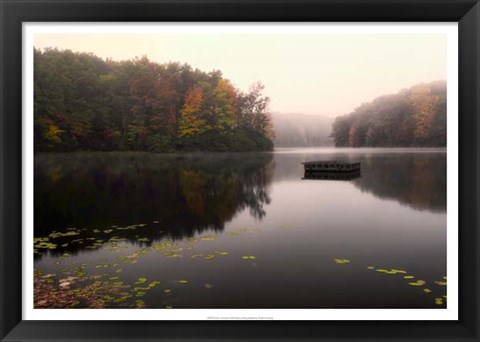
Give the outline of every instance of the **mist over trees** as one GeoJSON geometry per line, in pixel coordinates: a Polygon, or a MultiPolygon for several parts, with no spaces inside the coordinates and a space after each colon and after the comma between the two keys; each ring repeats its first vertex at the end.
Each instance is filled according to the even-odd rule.
{"type": "Polygon", "coordinates": [[[313,115],[286,113],[272,112],[272,120],[275,132],[274,145],[277,147],[308,147],[333,146],[333,141],[331,137],[329,137],[332,128],[333,118],[319,115],[313,115]]]}
{"type": "Polygon", "coordinates": [[[351,113],[336,118],[332,127],[332,137],[337,147],[360,147],[364,146],[379,147],[383,146],[387,147],[398,146],[406,147],[421,146],[429,147],[446,146],[446,81],[436,81],[431,83],[419,84],[393,95],[387,95],[379,97],[368,103],[362,104],[351,113]]]}
{"type": "Polygon", "coordinates": [[[147,57],[124,61],[104,60],[92,54],[47,49],[43,51],[34,50],[34,138],[36,151],[117,150],[138,150],[158,152],[170,152],[178,150],[241,151],[272,150],[273,146],[272,139],[274,135],[271,119],[267,111],[269,99],[262,95],[263,86],[259,83],[252,85],[248,92],[243,92],[233,86],[230,81],[222,77],[221,71],[203,72],[188,65],[175,62],[161,64],[150,61],[147,57]]]}

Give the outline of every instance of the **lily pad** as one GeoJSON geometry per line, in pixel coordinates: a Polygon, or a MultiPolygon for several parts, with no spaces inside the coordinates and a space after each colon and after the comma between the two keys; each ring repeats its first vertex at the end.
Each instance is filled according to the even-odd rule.
{"type": "Polygon", "coordinates": [[[141,291],[147,291],[151,289],[148,287],[134,287],[134,289],[132,289],[136,292],[141,291]]]}
{"type": "Polygon", "coordinates": [[[345,264],[350,263],[350,260],[346,259],[334,259],[335,263],[340,264],[345,264]]]}
{"type": "Polygon", "coordinates": [[[139,277],[135,283],[136,284],[143,284],[147,282],[147,278],[145,278],[141,277],[140,279],[139,277]]]}
{"type": "Polygon", "coordinates": [[[408,284],[412,286],[422,286],[426,284],[427,283],[423,280],[418,280],[415,282],[409,282],[408,284]]]}
{"type": "Polygon", "coordinates": [[[403,270],[393,269],[390,270],[393,272],[402,274],[406,274],[407,272],[403,270]]]}
{"type": "Polygon", "coordinates": [[[403,277],[405,279],[414,279],[414,276],[408,275],[403,277]]]}
{"type": "Polygon", "coordinates": [[[188,280],[179,280],[179,283],[182,284],[187,284],[188,282],[188,280]]]}
{"type": "Polygon", "coordinates": [[[390,275],[393,275],[401,273],[407,273],[406,271],[393,269],[388,270],[384,269],[378,269],[375,271],[382,273],[390,275]]]}

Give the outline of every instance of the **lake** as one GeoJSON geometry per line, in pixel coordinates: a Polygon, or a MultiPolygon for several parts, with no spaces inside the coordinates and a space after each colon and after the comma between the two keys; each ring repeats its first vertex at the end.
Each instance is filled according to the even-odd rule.
{"type": "Polygon", "coordinates": [[[302,148],[298,149],[278,149],[271,153],[159,154],[121,152],[101,153],[35,154],[34,229],[35,307],[53,307],[49,299],[54,293],[58,307],[161,308],[446,308],[446,149],[368,149],[302,148]],[[349,180],[304,179],[303,161],[330,160],[360,161],[361,177],[349,180]]]}

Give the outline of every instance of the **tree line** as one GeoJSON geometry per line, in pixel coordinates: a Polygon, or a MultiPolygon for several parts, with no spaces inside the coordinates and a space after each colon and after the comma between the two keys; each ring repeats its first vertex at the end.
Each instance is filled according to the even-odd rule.
{"type": "Polygon", "coordinates": [[[272,139],[274,135],[270,116],[267,110],[269,99],[262,94],[263,86],[260,82],[252,85],[247,92],[240,91],[217,70],[205,72],[177,62],[171,62],[162,64],[153,62],[146,57],[123,61],[104,60],[90,53],[77,53],[67,50],[50,49],[34,50],[34,142],[36,151],[117,150],[138,150],[158,152],[171,152],[179,150],[238,151],[271,150],[273,146],[272,139]]]}
{"type": "Polygon", "coordinates": [[[364,146],[379,147],[383,146],[390,147],[396,146],[409,147],[417,146],[430,147],[446,146],[446,81],[436,81],[429,83],[419,84],[393,95],[387,95],[379,97],[368,103],[363,104],[350,113],[336,118],[333,124],[331,136],[337,147],[360,147],[364,146]]]}

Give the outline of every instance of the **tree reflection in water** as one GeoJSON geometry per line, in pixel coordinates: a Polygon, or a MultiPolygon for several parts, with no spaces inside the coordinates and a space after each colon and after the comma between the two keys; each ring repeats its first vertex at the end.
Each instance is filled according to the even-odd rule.
{"type": "Polygon", "coordinates": [[[436,150],[404,149],[400,151],[393,149],[384,152],[378,149],[332,149],[316,149],[309,153],[276,153],[275,158],[275,177],[274,182],[304,178],[311,179],[319,179],[319,181],[331,181],[319,174],[312,177],[306,176],[302,162],[317,160],[338,160],[361,163],[361,177],[344,180],[350,182],[356,187],[381,199],[394,200],[402,204],[417,210],[425,210],[433,212],[446,212],[446,186],[447,182],[446,167],[446,153],[440,152],[436,150]]]}
{"type": "Polygon", "coordinates": [[[434,212],[446,212],[446,158],[445,154],[420,154],[398,154],[377,156],[375,155],[365,156],[362,160],[361,166],[362,172],[362,177],[353,181],[355,186],[380,198],[385,199],[392,199],[417,210],[428,210],[434,212]]]}
{"type": "MultiPolygon", "coordinates": [[[[145,223],[142,235],[152,239],[167,237],[174,239],[188,237],[206,230],[222,231],[225,223],[232,219],[235,214],[247,208],[254,218],[261,220],[265,215],[264,206],[270,202],[269,187],[273,177],[274,165],[272,155],[268,153],[165,155],[141,153],[76,153],[72,154],[35,155],[35,236],[46,236],[53,231],[65,231],[68,227],[83,228],[88,233],[96,229],[102,231],[112,226],[124,226],[145,223]]],[[[131,230],[120,231],[116,230],[115,235],[134,240],[131,230]]],[[[59,253],[69,249],[58,249],[59,253]]]]}

